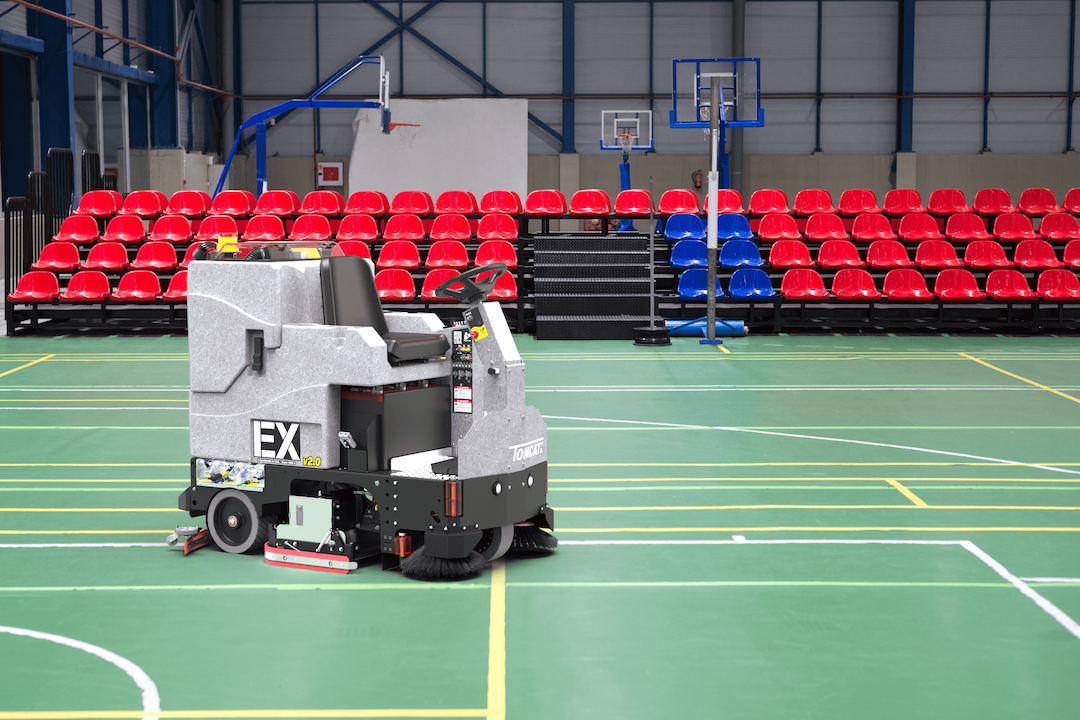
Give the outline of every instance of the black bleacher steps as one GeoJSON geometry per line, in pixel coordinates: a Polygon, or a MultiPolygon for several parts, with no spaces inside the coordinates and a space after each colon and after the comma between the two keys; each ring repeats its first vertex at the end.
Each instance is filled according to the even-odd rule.
{"type": "MultiPolygon", "coordinates": [[[[649,325],[650,319],[649,315],[536,315],[536,338],[541,340],[634,340],[634,328],[649,325]]],[[[658,317],[654,321],[659,325],[663,324],[664,320],[658,317]]]]}
{"type": "Polygon", "coordinates": [[[599,293],[585,296],[573,293],[534,293],[534,302],[545,308],[547,312],[553,315],[579,315],[584,316],[629,314],[634,315],[646,315],[649,310],[649,294],[615,293],[599,293]]]}

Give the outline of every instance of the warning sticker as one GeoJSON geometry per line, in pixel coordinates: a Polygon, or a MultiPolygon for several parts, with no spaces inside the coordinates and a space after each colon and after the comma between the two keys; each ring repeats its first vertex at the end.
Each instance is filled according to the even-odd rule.
{"type": "Polygon", "coordinates": [[[453,411],[457,413],[461,413],[472,414],[472,401],[464,399],[455,399],[453,405],[453,411]]]}
{"type": "Polygon", "coordinates": [[[453,395],[455,400],[472,400],[472,388],[468,386],[454,386],[453,395]]]}
{"type": "Polygon", "coordinates": [[[486,325],[480,325],[471,329],[471,333],[473,340],[477,341],[485,339],[488,335],[486,325]]]}

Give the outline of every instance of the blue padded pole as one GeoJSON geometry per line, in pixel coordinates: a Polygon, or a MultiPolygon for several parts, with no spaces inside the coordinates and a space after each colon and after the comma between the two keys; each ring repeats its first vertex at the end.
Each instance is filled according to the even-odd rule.
{"type": "MultiPolygon", "coordinates": [[[[624,160],[620,165],[620,189],[623,191],[631,189],[630,178],[630,172],[629,163],[627,162],[624,153],[624,160]]],[[[619,231],[635,231],[633,224],[631,219],[625,218],[620,222],[619,231]]]]}
{"type": "Polygon", "coordinates": [[[256,139],[257,176],[256,195],[257,197],[261,195],[267,187],[267,170],[266,147],[266,128],[265,123],[260,122],[255,125],[256,139]]]}

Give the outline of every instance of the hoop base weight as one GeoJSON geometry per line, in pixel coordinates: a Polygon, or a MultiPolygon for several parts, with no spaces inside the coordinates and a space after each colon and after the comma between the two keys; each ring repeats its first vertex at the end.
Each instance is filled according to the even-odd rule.
{"type": "Polygon", "coordinates": [[[634,342],[634,346],[667,346],[671,344],[668,327],[662,325],[660,326],[647,326],[634,328],[635,337],[634,342]]]}

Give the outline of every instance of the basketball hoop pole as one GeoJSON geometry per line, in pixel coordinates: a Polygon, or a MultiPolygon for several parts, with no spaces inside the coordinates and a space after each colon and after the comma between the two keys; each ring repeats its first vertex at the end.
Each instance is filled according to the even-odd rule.
{"type": "Polygon", "coordinates": [[[715,331],[718,240],[718,186],[719,181],[718,164],[719,126],[718,122],[720,98],[719,78],[714,76],[710,78],[710,140],[711,168],[708,178],[707,257],[707,304],[706,337],[701,340],[701,344],[723,344],[716,337],[715,331]]]}

